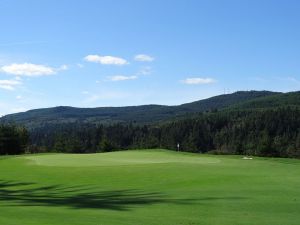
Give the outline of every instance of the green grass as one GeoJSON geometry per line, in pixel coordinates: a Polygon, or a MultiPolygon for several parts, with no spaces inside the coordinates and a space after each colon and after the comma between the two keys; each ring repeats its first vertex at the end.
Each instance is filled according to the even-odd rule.
{"type": "Polygon", "coordinates": [[[179,225],[196,225],[200,224],[225,225],[300,225],[300,161],[289,159],[278,159],[256,158],[252,160],[243,160],[241,156],[223,156],[201,155],[174,152],[162,150],[143,150],[84,155],[62,154],[30,155],[8,157],[0,157],[0,224],[7,225],[179,225]]]}

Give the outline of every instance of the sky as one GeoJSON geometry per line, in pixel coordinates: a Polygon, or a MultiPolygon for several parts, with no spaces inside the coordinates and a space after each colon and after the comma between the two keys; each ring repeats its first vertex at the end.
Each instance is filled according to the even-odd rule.
{"type": "Polygon", "coordinates": [[[175,105],[194,101],[217,95],[243,90],[265,90],[285,92],[300,90],[300,1],[296,0],[75,0],[0,0],[0,115],[24,111],[32,109],[59,106],[92,107],[154,104],[175,105]]]}

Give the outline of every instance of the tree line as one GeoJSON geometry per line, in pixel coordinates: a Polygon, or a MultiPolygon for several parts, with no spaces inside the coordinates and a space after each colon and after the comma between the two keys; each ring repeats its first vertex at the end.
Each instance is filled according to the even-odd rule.
{"type": "Polygon", "coordinates": [[[104,152],[118,150],[149,148],[163,148],[176,150],[179,142],[181,151],[223,154],[245,154],[263,156],[288,157],[300,157],[300,109],[296,107],[280,107],[282,108],[246,110],[231,110],[215,111],[208,113],[202,113],[182,119],[177,119],[172,121],[149,125],[137,125],[133,123],[125,124],[120,123],[107,125],[98,125],[86,123],[45,124],[41,127],[30,131],[30,146],[27,151],[34,152],[46,152],[53,151],[58,152],[85,153],[104,152]]]}
{"type": "Polygon", "coordinates": [[[7,125],[1,124],[0,127],[0,155],[12,155],[25,153],[26,150],[29,144],[29,134],[27,130],[23,127],[22,127],[14,125],[5,124],[7,125]]]}

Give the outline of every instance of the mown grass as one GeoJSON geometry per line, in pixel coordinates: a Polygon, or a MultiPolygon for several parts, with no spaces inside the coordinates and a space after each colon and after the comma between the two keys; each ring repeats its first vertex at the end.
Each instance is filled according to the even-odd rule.
{"type": "Polygon", "coordinates": [[[229,225],[271,224],[280,225],[300,224],[300,161],[289,159],[278,159],[256,158],[252,160],[244,160],[239,156],[217,156],[180,153],[163,150],[138,150],[108,153],[81,155],[66,154],[28,155],[13,157],[2,157],[0,161],[0,224],[7,225],[110,225],[196,225],[200,224],[229,225]]]}

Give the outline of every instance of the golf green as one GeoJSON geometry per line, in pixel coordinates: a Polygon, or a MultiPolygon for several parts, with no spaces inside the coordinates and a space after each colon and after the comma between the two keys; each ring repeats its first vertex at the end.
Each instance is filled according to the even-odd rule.
{"type": "Polygon", "coordinates": [[[0,225],[176,225],[271,225],[300,225],[300,161],[293,159],[281,159],[261,158],[245,159],[241,156],[221,156],[181,153],[164,150],[136,150],[106,153],[78,155],[70,154],[44,154],[0,157],[0,225]]]}

